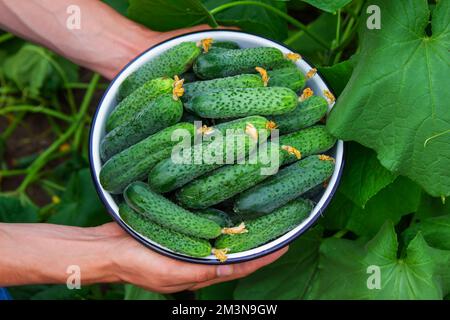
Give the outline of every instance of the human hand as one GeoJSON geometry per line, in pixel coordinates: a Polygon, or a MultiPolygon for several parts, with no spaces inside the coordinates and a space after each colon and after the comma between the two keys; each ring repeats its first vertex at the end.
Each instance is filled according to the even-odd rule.
{"type": "Polygon", "coordinates": [[[283,255],[289,249],[286,247],[276,252],[261,258],[247,262],[235,264],[214,266],[210,265],[203,265],[184,262],[161,255],[145,247],[123,231],[116,223],[111,223],[99,227],[99,232],[104,232],[110,236],[114,244],[112,248],[113,263],[116,275],[121,281],[134,284],[152,291],[163,293],[168,293],[186,290],[196,290],[213,284],[232,280],[247,276],[262,267],[273,262],[283,255]]]}

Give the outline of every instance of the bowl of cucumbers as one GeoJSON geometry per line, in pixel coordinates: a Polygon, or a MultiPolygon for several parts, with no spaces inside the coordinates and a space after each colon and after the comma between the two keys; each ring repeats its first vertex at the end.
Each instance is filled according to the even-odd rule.
{"type": "Polygon", "coordinates": [[[343,143],[329,134],[324,124],[335,100],[330,90],[315,68],[298,53],[277,42],[245,32],[225,30],[208,30],[175,37],[149,49],[127,65],[110,84],[98,107],[92,123],[90,137],[90,158],[91,172],[99,195],[113,219],[138,241],[159,253],[185,261],[207,264],[234,263],[254,259],[275,251],[288,244],[311,227],[328,205],[337,187],[343,167],[343,143]]]}

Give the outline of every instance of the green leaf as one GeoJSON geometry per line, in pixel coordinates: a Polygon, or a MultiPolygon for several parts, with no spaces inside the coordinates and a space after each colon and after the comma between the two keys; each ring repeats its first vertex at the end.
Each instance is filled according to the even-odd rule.
{"type": "Polygon", "coordinates": [[[421,190],[416,184],[403,177],[399,177],[393,183],[389,185],[367,202],[364,209],[356,205],[339,191],[333,199],[331,204],[327,209],[321,222],[326,228],[333,230],[346,229],[351,231],[358,235],[365,236],[373,236],[386,221],[390,220],[395,223],[399,222],[402,216],[414,212],[419,205],[421,190]]]}
{"type": "Polygon", "coordinates": [[[153,30],[160,31],[166,31],[196,25],[202,23],[209,23],[214,27],[216,24],[214,19],[210,14],[208,10],[203,5],[200,0],[130,0],[130,5],[128,11],[129,18],[146,26],[153,30]]]}
{"type": "Polygon", "coordinates": [[[377,160],[375,152],[356,143],[348,143],[346,146],[346,164],[339,188],[339,191],[343,193],[346,197],[353,201],[357,205],[364,208],[368,200],[377,194],[381,190],[390,184],[395,180],[396,176],[381,166],[378,160],[377,160]]]}
{"type": "Polygon", "coordinates": [[[104,2],[113,8],[118,12],[122,14],[122,15],[126,15],[127,14],[127,10],[129,6],[128,0],[103,0],[103,2],[104,2]]]}
{"type": "Polygon", "coordinates": [[[328,127],[333,134],[342,139],[356,141],[375,150],[383,166],[394,172],[408,177],[419,184],[430,194],[437,197],[450,195],[450,176],[448,172],[450,156],[450,131],[450,113],[447,108],[450,97],[450,81],[448,75],[450,60],[448,49],[450,45],[450,29],[448,23],[449,1],[439,1],[431,17],[432,35],[428,37],[426,30],[429,20],[429,11],[427,1],[423,0],[400,1],[374,0],[369,3],[381,7],[382,30],[369,30],[363,22],[360,34],[361,43],[359,55],[352,77],[339,99],[328,120],[328,127]]]}
{"type": "Polygon", "coordinates": [[[97,193],[93,185],[89,169],[85,168],[72,174],[69,181],[66,189],[61,198],[61,202],[54,208],[54,212],[50,217],[48,222],[52,223],[84,227],[100,225],[111,220],[109,216],[108,216],[104,207],[98,198],[97,193]]]}
{"type": "Polygon", "coordinates": [[[21,47],[19,51],[6,59],[3,66],[5,75],[8,79],[13,81],[19,89],[32,96],[36,97],[42,94],[46,95],[62,87],[65,81],[76,81],[78,74],[78,67],[74,64],[63,58],[57,56],[44,48],[31,44],[26,44],[21,47]]]}
{"type": "Polygon", "coordinates": [[[352,1],[350,0],[302,0],[305,2],[322,10],[332,13],[343,7],[350,2],[352,1]]]}
{"type": "Polygon", "coordinates": [[[39,221],[38,212],[38,208],[32,204],[22,199],[10,196],[0,195],[0,222],[15,223],[30,223],[39,221]]]}
{"type": "Polygon", "coordinates": [[[198,300],[233,300],[233,293],[236,287],[237,281],[227,281],[229,282],[224,282],[200,289],[200,290],[196,291],[196,296],[198,300]]]}
{"type": "Polygon", "coordinates": [[[310,285],[313,278],[317,270],[319,253],[318,252],[322,233],[320,229],[316,228],[302,236],[291,245],[288,252],[278,260],[272,264],[265,267],[246,278],[240,280],[234,294],[235,299],[302,299],[310,285]]]}
{"type": "MultiPolygon", "coordinates": [[[[315,64],[324,64],[328,57],[328,48],[325,48],[303,31],[296,31],[296,33],[291,35],[286,42],[293,50],[299,53],[315,64]]],[[[307,26],[308,31],[324,42],[329,44],[329,48],[332,42],[335,38],[336,33],[335,26],[337,22],[337,17],[338,16],[326,13],[322,13],[319,17],[309,24],[307,26]]]]}
{"type": "Polygon", "coordinates": [[[320,75],[324,77],[327,83],[331,88],[335,95],[338,96],[341,94],[348,82],[352,74],[354,65],[356,61],[356,55],[349,59],[336,64],[332,66],[318,67],[318,72],[319,70],[320,75]]]}
{"type": "Polygon", "coordinates": [[[421,199],[419,207],[415,215],[416,218],[422,219],[444,215],[450,215],[450,200],[443,203],[441,198],[436,198],[432,197],[425,193],[423,193],[421,199]]]}
{"type": "Polygon", "coordinates": [[[435,217],[426,219],[409,227],[403,234],[403,236],[405,243],[408,243],[420,232],[428,244],[431,246],[439,249],[450,250],[450,215],[443,216],[435,217]]]}
{"type": "Polygon", "coordinates": [[[125,287],[125,293],[124,300],[167,300],[167,299],[164,295],[150,291],[144,289],[130,284],[126,284],[125,287]]]}
{"type": "MultiPolygon", "coordinates": [[[[286,21],[274,13],[264,8],[253,5],[239,5],[225,10],[216,14],[215,17],[218,23],[225,26],[238,26],[244,31],[250,32],[278,40],[284,40],[287,36],[287,25],[286,21]]],[[[224,0],[203,0],[205,6],[210,10],[220,6],[221,5],[236,1],[224,0]]],[[[286,6],[285,2],[273,0],[256,0],[258,1],[272,6],[283,11],[286,11],[286,6]]]]}
{"type": "Polygon", "coordinates": [[[354,241],[333,238],[325,239],[320,248],[320,254],[319,271],[307,298],[314,299],[442,299],[446,289],[444,284],[438,279],[447,261],[437,261],[431,249],[420,234],[413,239],[406,250],[406,257],[397,259],[398,243],[393,224],[390,222],[385,224],[378,234],[364,246],[354,241]],[[375,288],[369,289],[368,285],[373,283],[374,272],[369,269],[372,265],[379,268],[381,278],[380,289],[375,288]]]}

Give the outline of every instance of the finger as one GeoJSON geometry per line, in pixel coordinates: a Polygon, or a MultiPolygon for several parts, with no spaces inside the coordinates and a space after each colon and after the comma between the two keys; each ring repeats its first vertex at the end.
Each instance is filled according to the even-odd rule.
{"type": "Polygon", "coordinates": [[[247,262],[231,265],[222,265],[217,267],[218,278],[212,279],[195,285],[189,288],[189,290],[195,290],[212,285],[218,283],[232,280],[244,277],[254,272],[262,267],[267,265],[273,262],[278,259],[287,252],[289,247],[285,247],[273,253],[261,258],[247,262]]]}

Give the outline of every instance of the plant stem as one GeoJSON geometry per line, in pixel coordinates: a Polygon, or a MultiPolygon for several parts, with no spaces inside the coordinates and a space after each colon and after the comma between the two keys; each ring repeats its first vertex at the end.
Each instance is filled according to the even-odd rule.
{"type": "Polygon", "coordinates": [[[43,152],[40,155],[31,165],[29,168],[29,171],[25,178],[20,185],[17,190],[20,193],[24,193],[30,183],[32,182],[39,171],[46,163],[51,154],[57,150],[61,144],[62,144],[79,128],[81,123],[84,118],[87,111],[93,94],[96,86],[100,78],[100,74],[94,74],[91,81],[80,107],[80,109],[74,120],[68,130],[56,140],[43,152]]]}
{"type": "Polygon", "coordinates": [[[13,112],[24,112],[41,113],[69,122],[73,121],[73,118],[55,110],[50,109],[42,106],[22,105],[18,105],[16,106],[11,106],[0,109],[0,115],[1,115],[13,112]]]}
{"type": "Polygon", "coordinates": [[[65,191],[66,189],[65,187],[58,184],[52,181],[46,179],[42,179],[39,181],[43,184],[42,185],[50,188],[54,190],[61,191],[65,191]]]}
{"type": "Polygon", "coordinates": [[[0,178],[14,176],[27,174],[26,173],[29,171],[26,169],[17,169],[13,170],[0,170],[0,178]]]}
{"type": "MultiPolygon", "coordinates": [[[[63,86],[67,89],[87,89],[89,85],[89,83],[86,83],[74,82],[72,83],[68,83],[63,86]]],[[[99,83],[96,88],[96,89],[103,90],[107,89],[108,85],[109,84],[103,83],[99,83]]]]}
{"type": "Polygon", "coordinates": [[[341,9],[338,9],[337,14],[337,18],[336,35],[335,40],[336,46],[339,46],[340,42],[340,38],[341,22],[341,9]]]}
{"type": "Polygon", "coordinates": [[[313,34],[308,30],[307,26],[302,23],[284,12],[268,4],[262,2],[254,1],[236,1],[221,5],[211,10],[210,11],[211,15],[214,15],[222,11],[236,6],[245,5],[252,5],[262,7],[276,14],[281,17],[294,26],[302,30],[313,39],[322,46],[327,49],[329,48],[327,43],[313,34]]]}

